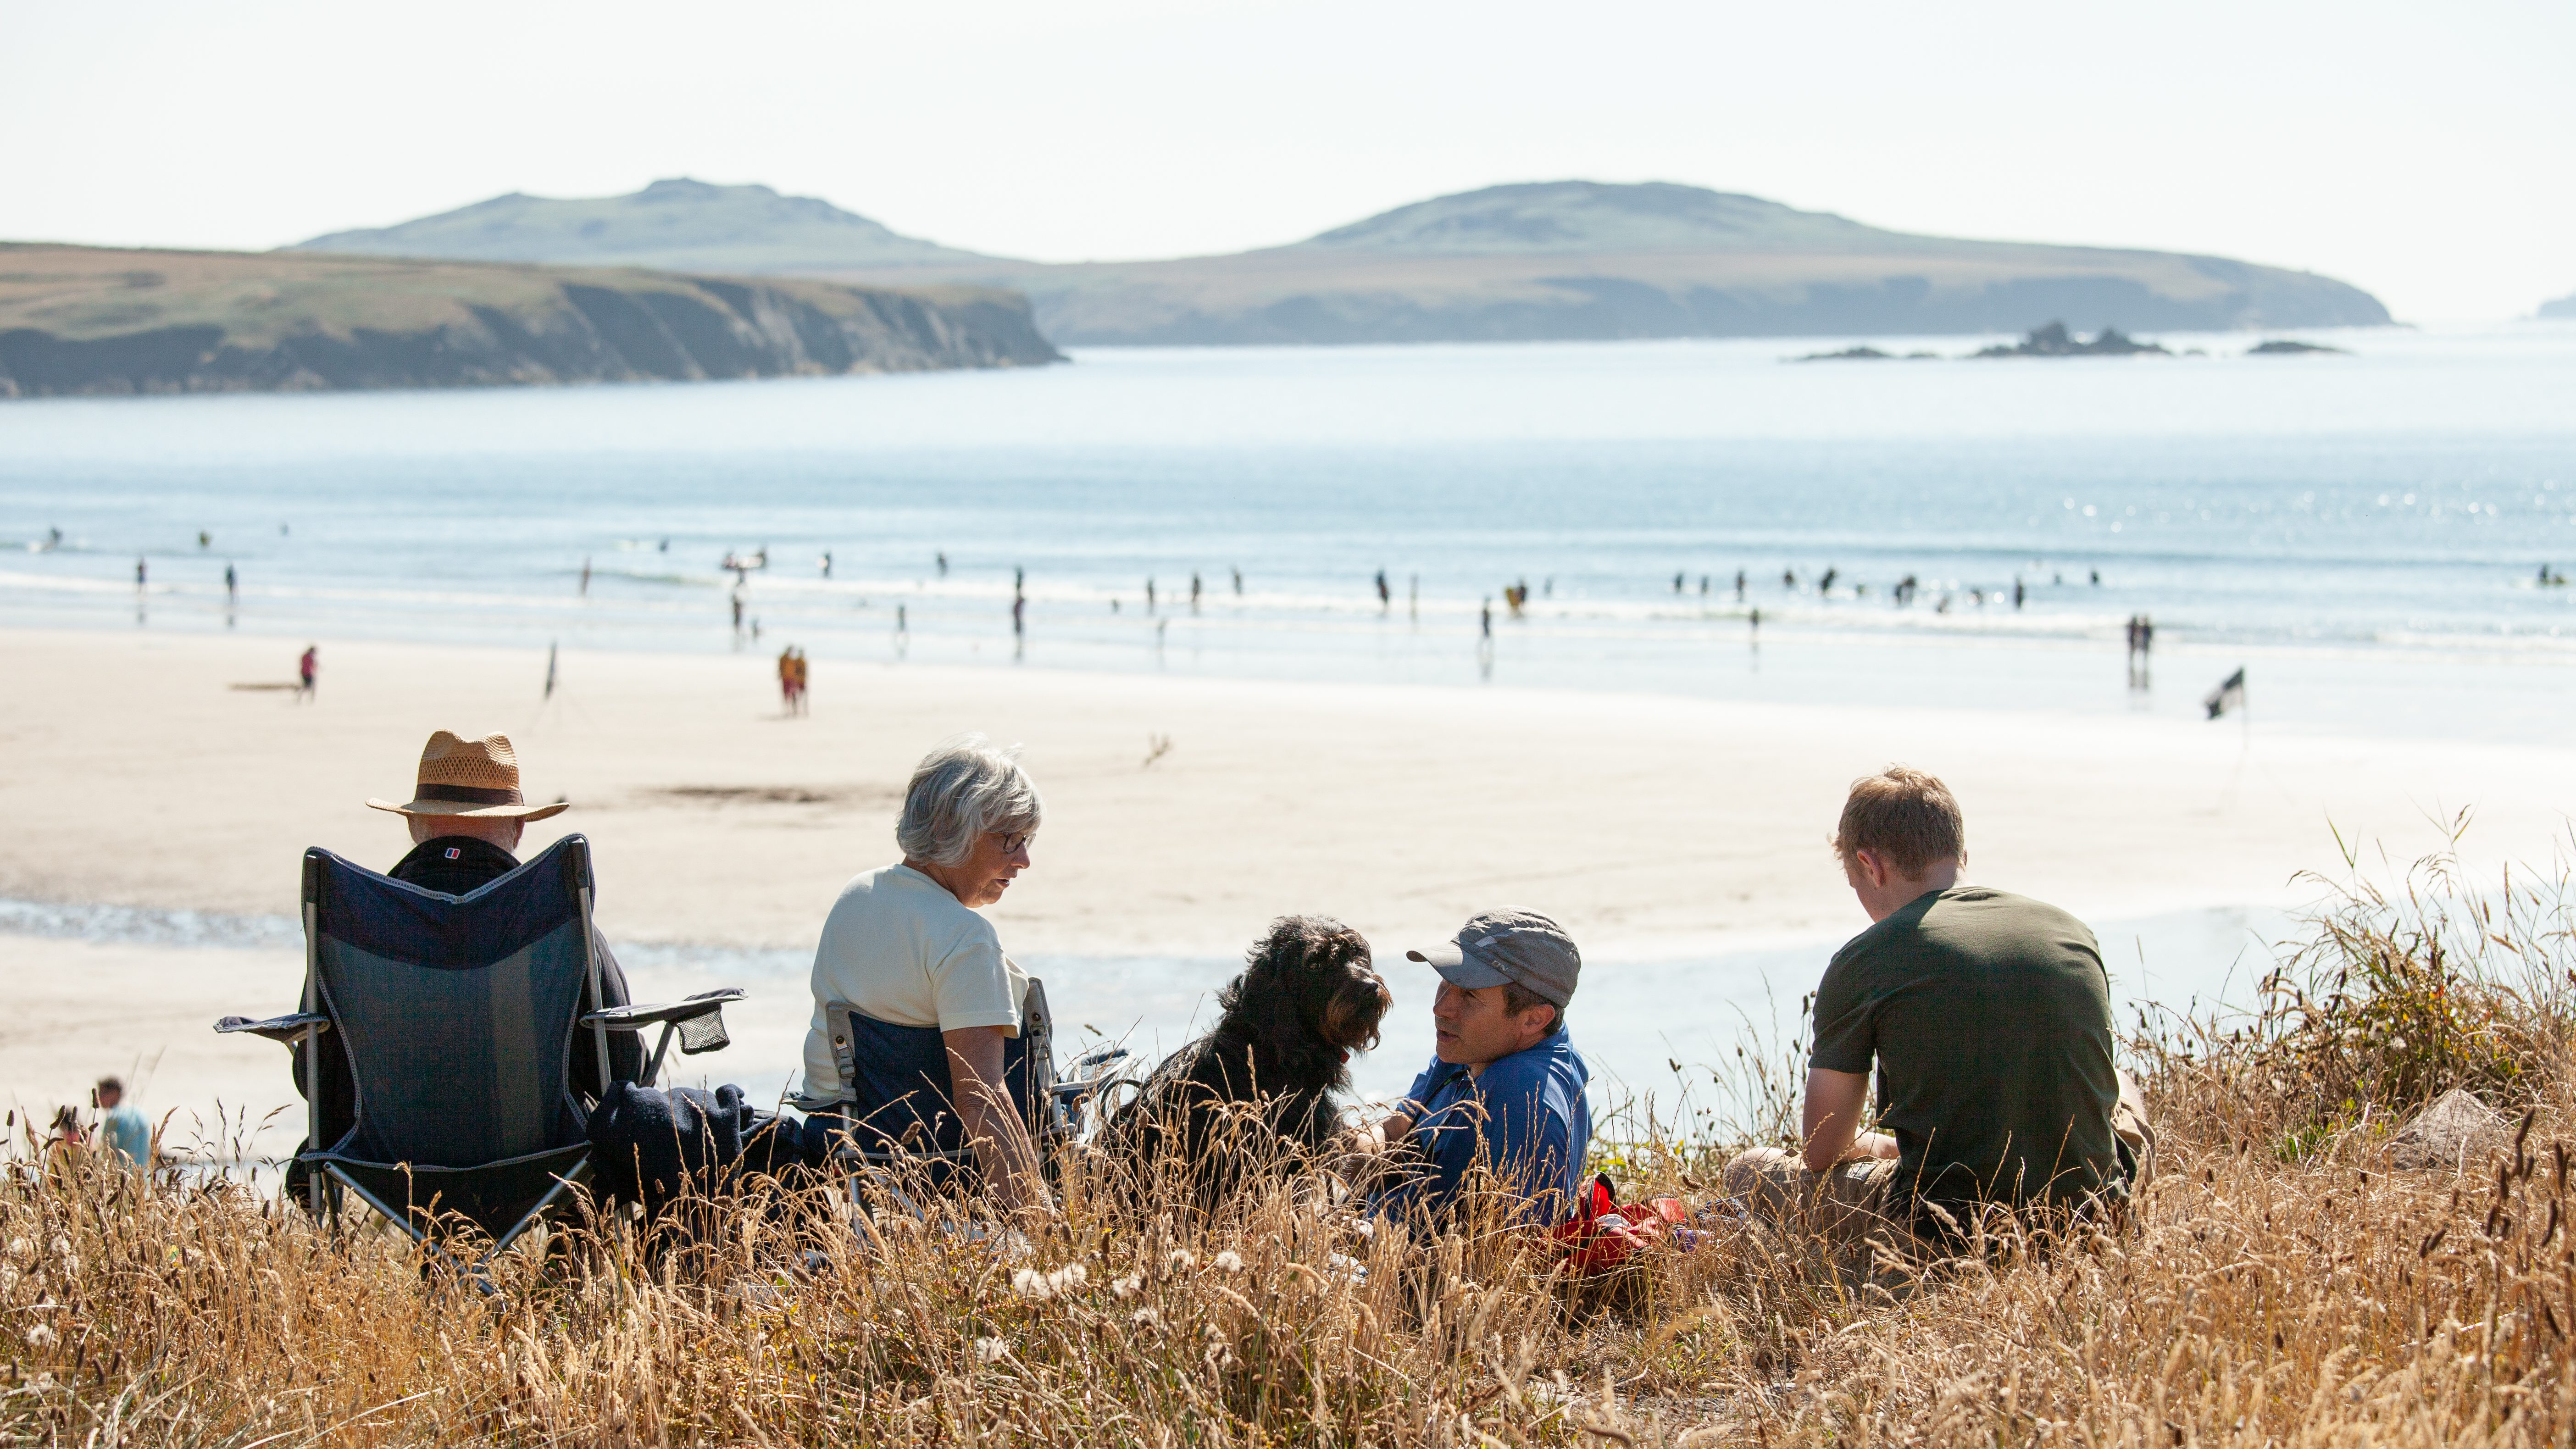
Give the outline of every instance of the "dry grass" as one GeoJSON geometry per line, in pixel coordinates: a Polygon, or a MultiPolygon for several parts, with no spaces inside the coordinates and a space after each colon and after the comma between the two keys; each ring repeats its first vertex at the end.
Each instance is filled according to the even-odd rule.
{"type": "MultiPolygon", "coordinates": [[[[2241,1021],[2164,1022],[2133,1044],[2162,1130],[2162,1170],[2126,1234],[2005,1242],[1902,1283],[1841,1284],[1756,1228],[1729,1224],[1653,1265],[1622,1312],[1571,1313],[1543,1255],[1508,1237],[1412,1246],[1387,1233],[1360,1239],[1310,1191],[1280,1190],[1205,1224],[1146,1197],[1094,1205],[1075,1166],[1065,1228],[1024,1259],[1001,1258],[896,1215],[853,1225],[820,1193],[728,1221],[723,1239],[689,1254],[645,1255],[624,1230],[559,1235],[550,1256],[513,1257],[502,1306],[424,1276],[401,1238],[376,1230],[336,1240],[237,1184],[149,1183],[102,1169],[48,1176],[22,1155],[0,1190],[1,1437],[61,1444],[1104,1444],[1935,1443],[2107,1445],[2563,1442],[2576,1435],[2576,1242],[2568,1202],[2567,1010],[2575,985],[2556,881],[2471,900],[2436,864],[2386,893],[2357,890],[2324,915],[2267,1008],[2241,1021]],[[2413,1102],[2464,1081],[2529,1114],[2516,1148],[2461,1175],[2388,1171],[2378,1145],[2413,1102]]],[[[1713,1128],[1660,1125],[1638,1112],[1614,1155],[1637,1186],[1705,1195],[1724,1146],[1713,1128]]],[[[1733,1121],[1778,1105],[1777,1062],[1736,1081],[1733,1121]]]]}

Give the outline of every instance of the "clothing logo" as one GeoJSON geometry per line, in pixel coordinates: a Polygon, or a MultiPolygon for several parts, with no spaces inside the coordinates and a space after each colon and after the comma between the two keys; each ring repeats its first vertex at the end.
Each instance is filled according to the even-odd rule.
{"type": "Polygon", "coordinates": [[[461,848],[451,847],[445,850],[444,857],[449,860],[457,860],[461,858],[461,848]]]}

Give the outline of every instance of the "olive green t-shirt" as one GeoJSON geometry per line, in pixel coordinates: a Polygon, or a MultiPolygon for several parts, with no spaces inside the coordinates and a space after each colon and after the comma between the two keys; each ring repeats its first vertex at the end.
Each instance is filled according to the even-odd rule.
{"type": "Polygon", "coordinates": [[[2111,1120],[2118,1093],[2107,978],[2092,932],[2070,914],[2041,902],[1981,887],[1961,886],[1921,896],[1852,939],[1832,959],[1815,996],[1812,1067],[1859,1075],[1878,1067],[1880,1122],[1900,1143],[1899,1183],[1914,1197],[1942,1203],[2072,1201],[2108,1187],[2116,1194],[2127,1185],[2111,1120]]]}

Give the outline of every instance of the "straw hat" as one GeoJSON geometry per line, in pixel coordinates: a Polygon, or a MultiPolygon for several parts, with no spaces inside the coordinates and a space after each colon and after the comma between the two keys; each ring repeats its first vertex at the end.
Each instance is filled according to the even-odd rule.
{"type": "Polygon", "coordinates": [[[419,762],[414,799],[400,805],[370,797],[368,807],[411,816],[544,819],[570,808],[567,800],[535,805],[524,803],[514,748],[507,737],[496,733],[478,740],[467,740],[450,731],[438,730],[430,737],[419,762]]]}

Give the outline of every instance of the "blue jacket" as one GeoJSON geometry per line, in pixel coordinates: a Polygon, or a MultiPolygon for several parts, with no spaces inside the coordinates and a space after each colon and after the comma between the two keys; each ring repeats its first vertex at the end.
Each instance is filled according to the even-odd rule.
{"type": "Polygon", "coordinates": [[[1527,1221],[1551,1225],[1568,1215],[1578,1198],[1592,1128],[1585,1092],[1589,1072],[1563,1026],[1531,1047],[1487,1065],[1479,1079],[1464,1066],[1433,1060],[1396,1109],[1415,1117],[1405,1143],[1418,1150],[1428,1169],[1371,1195],[1372,1213],[1402,1215],[1421,1209],[1437,1215],[1457,1196],[1470,1169],[1480,1164],[1525,1201],[1520,1216],[1527,1221]]]}

